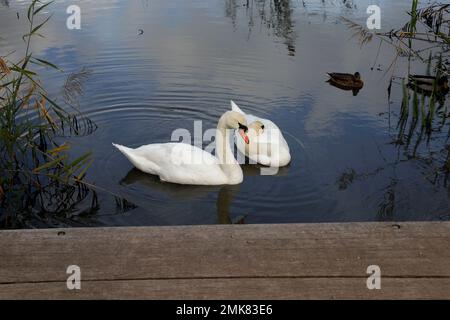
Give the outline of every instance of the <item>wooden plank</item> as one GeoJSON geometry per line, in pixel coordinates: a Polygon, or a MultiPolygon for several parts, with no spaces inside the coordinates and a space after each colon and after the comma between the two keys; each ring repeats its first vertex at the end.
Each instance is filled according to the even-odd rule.
{"type": "Polygon", "coordinates": [[[419,299],[448,299],[450,290],[450,279],[400,278],[388,278],[382,279],[380,290],[368,290],[365,283],[365,279],[357,278],[261,278],[221,279],[180,279],[156,280],[83,281],[80,290],[68,290],[64,282],[29,283],[0,285],[0,298],[17,299],[187,299],[223,299],[234,300],[246,299],[250,300],[261,299],[277,300],[282,299],[419,299]]]}
{"type": "Polygon", "coordinates": [[[393,297],[444,297],[444,291],[448,296],[450,273],[450,222],[429,222],[425,223],[373,223],[250,225],[165,227],[100,228],[0,231],[0,297],[31,297],[41,291],[50,297],[69,297],[74,294],[65,288],[67,266],[75,264],[81,267],[83,288],[79,297],[133,297],[140,294],[144,297],[191,297],[227,297],[232,298],[247,297],[271,297],[269,288],[275,288],[274,294],[281,297],[363,297],[374,295],[365,286],[367,266],[375,264],[380,266],[384,283],[402,286],[388,292],[393,297]],[[230,294],[239,292],[239,297],[230,294]]]}
{"type": "Polygon", "coordinates": [[[315,276],[365,276],[367,265],[376,264],[382,266],[384,276],[450,276],[450,223],[402,223],[400,229],[385,223],[352,224],[263,225],[125,228],[112,228],[14,231],[1,231],[0,236],[0,283],[40,281],[63,281],[66,277],[65,270],[68,265],[75,264],[82,267],[85,280],[103,279],[172,278],[220,277],[315,276]],[[66,235],[58,235],[62,231],[66,235]]]}

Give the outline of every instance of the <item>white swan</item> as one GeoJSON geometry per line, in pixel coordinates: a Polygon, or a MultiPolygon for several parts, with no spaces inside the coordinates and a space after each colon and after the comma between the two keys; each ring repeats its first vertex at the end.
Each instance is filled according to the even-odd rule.
{"type": "Polygon", "coordinates": [[[291,160],[290,149],[280,130],[276,124],[267,119],[259,118],[253,115],[246,114],[231,100],[231,107],[233,111],[240,113],[244,115],[248,124],[248,136],[251,144],[244,144],[238,139],[234,140],[239,151],[253,161],[263,165],[275,167],[280,167],[288,165],[291,160]]]}
{"type": "Polygon", "coordinates": [[[217,157],[197,147],[183,143],[173,143],[153,144],[145,145],[134,149],[112,143],[113,145],[125,155],[135,167],[144,172],[159,176],[162,181],[180,184],[199,185],[228,185],[238,184],[243,181],[243,173],[241,168],[234,156],[230,144],[230,138],[234,130],[238,130],[240,135],[245,143],[250,143],[247,134],[246,118],[237,112],[229,111],[222,115],[218,122],[215,140],[217,157]]]}

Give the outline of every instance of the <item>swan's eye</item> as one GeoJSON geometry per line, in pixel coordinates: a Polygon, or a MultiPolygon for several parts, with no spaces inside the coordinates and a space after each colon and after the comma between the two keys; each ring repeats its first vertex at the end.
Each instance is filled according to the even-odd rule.
{"type": "Polygon", "coordinates": [[[265,128],[264,124],[263,126],[262,124],[261,129],[264,130],[265,128]]]}

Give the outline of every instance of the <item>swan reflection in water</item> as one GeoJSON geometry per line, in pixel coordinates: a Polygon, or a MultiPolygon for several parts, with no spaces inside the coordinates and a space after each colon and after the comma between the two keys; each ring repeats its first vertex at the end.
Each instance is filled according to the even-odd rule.
{"type": "MultiPolygon", "coordinates": [[[[127,186],[136,184],[160,193],[163,193],[174,199],[183,200],[187,201],[204,197],[211,193],[218,193],[216,202],[217,224],[245,224],[246,215],[239,215],[232,219],[230,216],[230,208],[234,198],[239,192],[242,184],[234,185],[212,186],[199,186],[185,185],[162,182],[158,176],[147,174],[133,167],[120,182],[121,185],[127,186]]],[[[259,176],[261,173],[261,165],[241,165],[244,176],[259,176]]],[[[288,174],[290,166],[281,167],[275,176],[283,176],[288,174]]]]}

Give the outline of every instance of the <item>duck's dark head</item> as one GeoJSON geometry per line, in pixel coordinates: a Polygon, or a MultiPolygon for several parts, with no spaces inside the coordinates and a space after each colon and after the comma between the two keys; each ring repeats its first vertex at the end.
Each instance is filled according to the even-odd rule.
{"type": "Polygon", "coordinates": [[[440,90],[444,90],[442,91],[446,93],[449,91],[448,82],[448,77],[446,76],[442,76],[438,81],[438,86],[442,89],[440,90]]]}
{"type": "Polygon", "coordinates": [[[359,72],[355,72],[354,77],[356,78],[354,79],[360,80],[361,78],[361,76],[359,72]]]}
{"type": "Polygon", "coordinates": [[[444,88],[448,88],[448,76],[445,75],[440,78],[439,77],[438,84],[438,85],[444,87],[444,88]]]}

